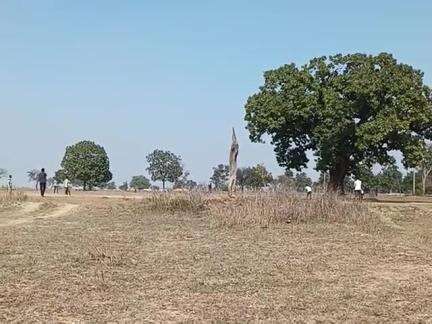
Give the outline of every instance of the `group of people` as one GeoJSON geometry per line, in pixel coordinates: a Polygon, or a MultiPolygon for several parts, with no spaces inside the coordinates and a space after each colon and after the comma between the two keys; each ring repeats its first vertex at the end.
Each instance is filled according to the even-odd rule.
{"type": "MultiPolygon", "coordinates": [[[[40,173],[39,173],[37,178],[37,182],[39,185],[39,189],[42,197],[44,197],[46,189],[47,183],[47,178],[48,178],[44,168],[42,168],[40,173]]],[[[65,191],[65,195],[71,196],[70,186],[70,182],[68,178],[64,178],[66,179],[63,182],[63,187],[65,191]]],[[[54,194],[59,193],[60,183],[58,180],[55,180],[53,184],[54,194]]]]}
{"type": "MultiPolygon", "coordinates": [[[[40,193],[42,197],[44,197],[46,191],[48,179],[47,173],[46,173],[44,168],[42,168],[40,173],[38,175],[36,181],[37,181],[36,186],[39,186],[40,193]]],[[[63,182],[63,187],[66,195],[70,196],[71,194],[71,184],[68,178],[66,178],[63,182]]],[[[9,175],[7,185],[7,189],[11,194],[13,190],[13,186],[12,175],[9,175]]],[[[61,187],[61,183],[57,180],[55,180],[53,184],[54,194],[59,193],[59,188],[61,187]]]]}

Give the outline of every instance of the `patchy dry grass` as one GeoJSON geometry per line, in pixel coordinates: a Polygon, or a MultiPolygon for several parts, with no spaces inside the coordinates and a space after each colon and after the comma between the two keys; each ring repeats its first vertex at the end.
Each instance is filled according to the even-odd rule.
{"type": "Polygon", "coordinates": [[[149,198],[143,201],[146,203],[142,207],[158,212],[166,213],[181,212],[191,212],[189,213],[199,212],[203,211],[206,207],[206,203],[203,194],[193,192],[187,193],[155,193],[149,198]]]}
{"type": "Polygon", "coordinates": [[[9,192],[5,190],[6,191],[0,191],[0,211],[6,209],[14,208],[14,207],[18,206],[23,202],[27,200],[27,195],[23,194],[25,193],[20,192],[12,191],[14,192],[9,192]]]}
{"type": "MultiPolygon", "coordinates": [[[[294,208],[301,208],[295,204],[316,204],[299,217],[292,211],[275,210],[269,226],[262,229],[255,215],[245,222],[236,221],[235,226],[214,226],[214,209],[229,210],[231,204],[240,204],[240,213],[246,217],[254,205],[269,211],[272,205],[253,197],[245,200],[207,200],[204,211],[192,213],[190,207],[163,207],[161,212],[154,207],[144,208],[145,203],[110,199],[86,200],[74,214],[0,229],[0,321],[100,322],[107,321],[163,321],[244,320],[304,321],[407,322],[431,321],[432,277],[431,269],[432,243],[431,205],[414,208],[408,204],[397,206],[378,205],[370,207],[375,214],[370,220],[363,210],[364,206],[356,206],[360,221],[354,221],[355,213],[349,214],[352,220],[343,220],[343,211],[348,207],[337,201],[319,207],[320,200],[309,202],[300,199],[285,203],[294,208]],[[341,211],[339,216],[318,217],[316,211],[335,210],[341,211]],[[375,224],[386,230],[365,232],[362,223],[375,224]],[[281,215],[291,214],[289,223],[281,215]]],[[[173,206],[190,206],[183,202],[173,206]]]]}
{"type": "Polygon", "coordinates": [[[374,214],[370,213],[366,204],[351,200],[344,199],[335,195],[318,196],[309,200],[301,196],[284,193],[256,193],[256,194],[238,198],[232,203],[212,204],[211,209],[211,214],[213,222],[218,226],[226,226],[230,227],[235,226],[245,227],[256,226],[267,227],[273,224],[290,223],[300,224],[301,223],[336,223],[356,225],[366,227],[374,227],[379,223],[379,219],[374,214]]]}

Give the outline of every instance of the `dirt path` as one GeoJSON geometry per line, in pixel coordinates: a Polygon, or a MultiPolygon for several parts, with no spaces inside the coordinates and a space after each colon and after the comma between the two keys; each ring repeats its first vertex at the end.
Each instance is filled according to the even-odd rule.
{"type": "Polygon", "coordinates": [[[6,218],[0,218],[0,227],[11,226],[19,225],[25,223],[32,222],[35,220],[42,220],[46,219],[59,217],[67,214],[74,210],[78,205],[72,204],[62,204],[46,210],[40,210],[42,203],[31,202],[27,202],[20,209],[16,211],[10,216],[6,218]]]}

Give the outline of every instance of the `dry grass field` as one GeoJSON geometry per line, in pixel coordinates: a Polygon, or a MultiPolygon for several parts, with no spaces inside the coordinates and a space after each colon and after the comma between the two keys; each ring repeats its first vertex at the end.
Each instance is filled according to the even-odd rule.
{"type": "Polygon", "coordinates": [[[42,321],[58,322],[149,321],[271,320],[279,321],[432,322],[432,201],[358,203],[326,197],[316,197],[311,201],[288,195],[251,195],[230,200],[220,197],[193,195],[159,195],[137,199],[107,198],[82,194],[70,198],[61,196],[42,199],[23,195],[11,199],[4,196],[0,199],[0,322],[11,321],[19,322],[42,321]]]}

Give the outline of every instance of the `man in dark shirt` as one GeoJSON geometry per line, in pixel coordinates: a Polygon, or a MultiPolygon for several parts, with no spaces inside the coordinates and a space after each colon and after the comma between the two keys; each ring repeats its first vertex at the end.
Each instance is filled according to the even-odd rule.
{"type": "Polygon", "coordinates": [[[45,193],[47,180],[47,175],[44,168],[42,168],[41,171],[38,176],[38,181],[41,195],[43,198],[45,193]]]}

